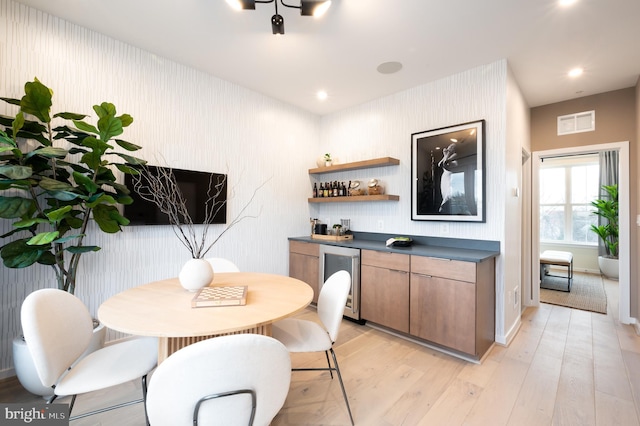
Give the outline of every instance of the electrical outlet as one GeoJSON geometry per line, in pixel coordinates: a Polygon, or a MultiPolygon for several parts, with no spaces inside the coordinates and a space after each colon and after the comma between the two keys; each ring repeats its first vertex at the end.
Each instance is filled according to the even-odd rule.
{"type": "Polygon", "coordinates": [[[447,223],[441,223],[440,226],[440,233],[443,234],[448,234],[449,232],[449,224],[447,223]]]}
{"type": "Polygon", "coordinates": [[[384,221],[381,219],[377,221],[377,229],[379,230],[383,230],[384,228],[384,221]]]}
{"type": "Polygon", "coordinates": [[[520,300],[519,293],[519,288],[516,286],[513,291],[514,297],[513,301],[514,307],[514,309],[518,307],[519,303],[519,298],[520,300]]]}

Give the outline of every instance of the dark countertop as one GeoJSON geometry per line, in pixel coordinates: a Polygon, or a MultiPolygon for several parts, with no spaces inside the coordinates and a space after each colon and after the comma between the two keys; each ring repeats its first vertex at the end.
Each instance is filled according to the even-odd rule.
{"type": "Polygon", "coordinates": [[[332,241],[314,239],[310,236],[290,237],[289,240],[361,249],[430,257],[479,263],[487,259],[500,256],[500,244],[496,241],[475,240],[417,236],[410,236],[413,240],[413,244],[408,247],[388,247],[384,244],[388,238],[401,235],[353,232],[354,240],[332,241]]]}

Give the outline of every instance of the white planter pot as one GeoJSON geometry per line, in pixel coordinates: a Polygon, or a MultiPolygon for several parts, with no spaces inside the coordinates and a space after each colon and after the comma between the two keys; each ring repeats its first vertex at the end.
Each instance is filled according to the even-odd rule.
{"type": "Polygon", "coordinates": [[[598,262],[601,273],[606,277],[612,279],[619,279],[619,259],[606,257],[604,256],[598,256],[598,262]]]}
{"type": "MultiPolygon", "coordinates": [[[[53,389],[42,384],[39,378],[29,350],[22,336],[18,336],[13,341],[13,359],[15,372],[18,379],[22,386],[30,393],[41,396],[46,399],[53,395],[53,389]]],[[[103,347],[105,340],[107,328],[103,324],[99,324],[94,330],[94,334],[86,351],[79,359],[103,347]]]]}
{"type": "Polygon", "coordinates": [[[204,259],[189,259],[182,268],[179,274],[179,282],[184,288],[190,291],[195,291],[208,285],[212,282],[214,274],[210,263],[204,259]]]}

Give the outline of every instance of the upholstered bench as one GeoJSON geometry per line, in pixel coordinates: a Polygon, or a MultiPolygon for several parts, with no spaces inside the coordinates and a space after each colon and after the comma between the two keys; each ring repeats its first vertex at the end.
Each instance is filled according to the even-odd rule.
{"type": "Polygon", "coordinates": [[[544,276],[558,277],[567,279],[567,291],[570,293],[573,275],[573,256],[571,252],[549,250],[545,250],[540,256],[541,276],[541,287],[543,287],[544,276]],[[546,273],[545,265],[550,265],[567,267],[567,276],[550,275],[546,273]]]}

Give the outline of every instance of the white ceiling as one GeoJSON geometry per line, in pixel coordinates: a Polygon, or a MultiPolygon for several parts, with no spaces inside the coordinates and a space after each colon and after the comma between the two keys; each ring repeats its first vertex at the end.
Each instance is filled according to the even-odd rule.
{"type": "MultiPolygon", "coordinates": [[[[640,0],[580,0],[571,7],[561,7],[553,0],[335,0],[326,15],[320,19],[299,16],[299,10],[278,8],[285,21],[285,36],[271,35],[270,17],[274,14],[274,4],[257,4],[254,11],[234,11],[222,0],[16,0],[22,3],[156,54],[321,115],[333,112],[501,59],[507,59],[530,107],[635,86],[640,71],[640,0]],[[376,71],[378,64],[396,60],[403,64],[402,70],[394,74],[381,74],[376,71]],[[580,78],[570,79],[566,73],[578,65],[586,70],[580,78]],[[316,99],[315,92],[325,89],[330,97],[322,102],[316,99]]],[[[299,0],[284,0],[290,4],[299,4],[299,0]]]]}

